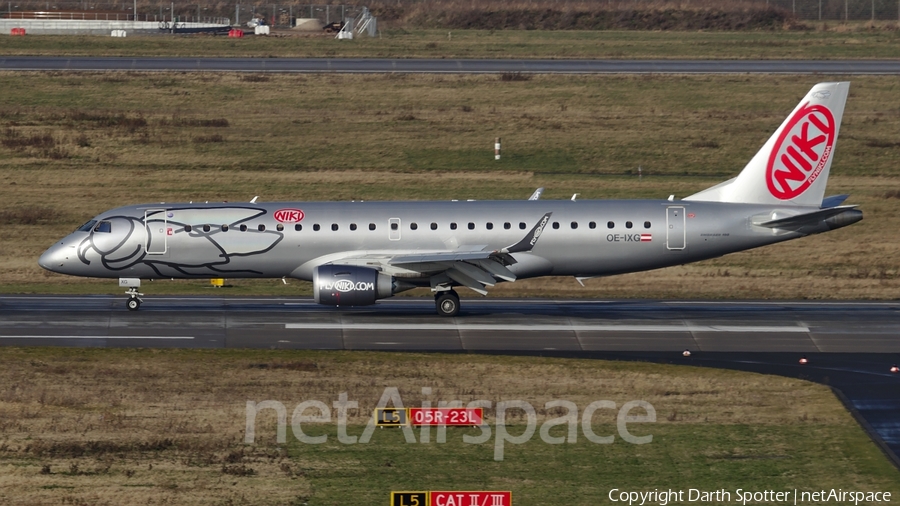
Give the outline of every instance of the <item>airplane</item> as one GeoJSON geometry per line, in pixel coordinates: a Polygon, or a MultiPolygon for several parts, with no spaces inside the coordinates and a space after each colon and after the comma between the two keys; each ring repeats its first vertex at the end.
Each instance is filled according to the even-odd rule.
{"type": "Polygon", "coordinates": [[[315,302],[335,306],[363,306],[415,287],[431,288],[439,316],[456,316],[461,308],[456,287],[466,287],[482,295],[497,283],[542,276],[572,276],[579,280],[679,265],[837,229],[862,220],[862,212],[854,205],[842,205],[848,195],[824,196],[849,87],[849,82],[817,83],[736,177],[679,200],[577,200],[540,200],[540,189],[528,200],[483,201],[331,202],[244,203],[161,203],[126,206],[101,213],[49,248],[39,259],[39,266],[51,271],[76,276],[116,278],[126,290],[128,310],[139,310],[143,294],[138,291],[142,279],[189,278],[294,278],[313,282],[315,302]]]}

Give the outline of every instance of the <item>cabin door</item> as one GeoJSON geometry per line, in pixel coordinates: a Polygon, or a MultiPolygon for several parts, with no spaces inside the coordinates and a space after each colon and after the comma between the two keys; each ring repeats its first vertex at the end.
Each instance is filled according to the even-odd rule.
{"type": "Polygon", "coordinates": [[[173,228],[168,224],[167,209],[147,209],[145,212],[145,217],[144,221],[147,232],[147,241],[145,247],[147,254],[160,255],[167,253],[167,249],[168,237],[173,234],[173,228]]]}
{"type": "Polygon", "coordinates": [[[684,207],[673,207],[667,207],[667,220],[666,224],[667,232],[667,248],[670,250],[684,250],[686,246],[685,211],[684,207]]]}

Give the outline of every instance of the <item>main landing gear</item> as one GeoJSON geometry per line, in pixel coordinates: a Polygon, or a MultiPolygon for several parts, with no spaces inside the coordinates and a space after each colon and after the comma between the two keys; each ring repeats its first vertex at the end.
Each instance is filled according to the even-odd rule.
{"type": "Polygon", "coordinates": [[[458,294],[452,289],[435,294],[435,304],[437,313],[442,316],[452,317],[458,314],[460,306],[460,302],[458,294]]]}

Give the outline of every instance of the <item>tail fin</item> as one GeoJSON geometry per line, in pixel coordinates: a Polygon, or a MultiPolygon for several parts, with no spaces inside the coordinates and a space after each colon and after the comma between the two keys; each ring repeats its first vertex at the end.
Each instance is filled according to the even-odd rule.
{"type": "Polygon", "coordinates": [[[822,203],[849,88],[849,82],[816,84],[735,179],[730,180],[688,197],[684,200],[742,203],[784,204],[819,207],[822,203]]]}

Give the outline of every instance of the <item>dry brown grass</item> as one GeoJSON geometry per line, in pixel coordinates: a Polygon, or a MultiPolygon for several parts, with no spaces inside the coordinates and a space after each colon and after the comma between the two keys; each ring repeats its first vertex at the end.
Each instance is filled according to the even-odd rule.
{"type": "MultiPolygon", "coordinates": [[[[152,501],[185,504],[285,504],[296,496],[310,496],[323,469],[353,469],[355,465],[322,454],[314,458],[290,458],[285,447],[275,444],[274,416],[269,411],[259,414],[256,445],[242,445],[246,401],[278,400],[288,406],[314,398],[330,405],[341,391],[360,403],[360,410],[351,413],[351,425],[364,424],[385,387],[396,386],[408,406],[422,403],[421,387],[432,387],[431,400],[526,400],[537,407],[540,422],[557,415],[541,408],[546,401],[559,398],[570,400],[581,408],[600,398],[621,403],[640,398],[654,404],[661,425],[697,430],[714,426],[798,428],[811,434],[854,423],[826,387],[790,379],[716,370],[574,360],[331,352],[287,352],[170,350],[6,349],[0,358],[0,471],[0,497],[8,504],[131,504],[152,501]]],[[[705,447],[709,455],[755,453],[754,449],[732,440],[727,448],[705,447]]],[[[790,448],[766,449],[782,453],[790,448]]]]}

